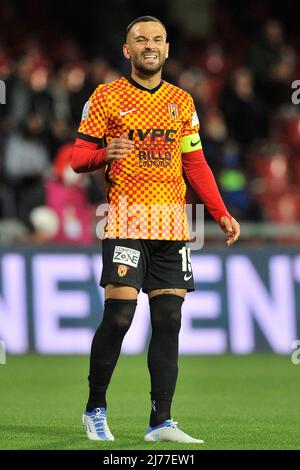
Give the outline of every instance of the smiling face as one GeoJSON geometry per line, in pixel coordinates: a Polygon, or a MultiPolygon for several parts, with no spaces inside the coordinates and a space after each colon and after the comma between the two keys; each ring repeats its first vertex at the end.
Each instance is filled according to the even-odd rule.
{"type": "Polygon", "coordinates": [[[124,56],[132,62],[132,68],[146,76],[153,76],[161,70],[167,57],[168,57],[169,45],[166,41],[166,31],[160,23],[150,21],[152,22],[140,22],[135,24],[130,30],[127,37],[127,42],[123,47],[124,56]]]}

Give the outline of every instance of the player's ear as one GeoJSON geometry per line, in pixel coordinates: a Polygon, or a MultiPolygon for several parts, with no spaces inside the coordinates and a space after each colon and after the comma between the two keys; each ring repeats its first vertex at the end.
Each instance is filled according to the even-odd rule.
{"type": "Polygon", "coordinates": [[[165,55],[166,59],[169,57],[169,43],[166,43],[166,57],[165,55]]]}
{"type": "Polygon", "coordinates": [[[123,52],[124,56],[126,59],[130,59],[129,46],[125,43],[123,46],[123,52]]]}

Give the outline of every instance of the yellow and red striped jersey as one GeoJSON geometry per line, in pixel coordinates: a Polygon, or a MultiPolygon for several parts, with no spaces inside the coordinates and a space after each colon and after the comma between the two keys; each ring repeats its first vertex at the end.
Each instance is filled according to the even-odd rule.
{"type": "Polygon", "coordinates": [[[111,238],[135,238],[165,240],[188,240],[189,236],[185,210],[185,200],[186,186],[183,178],[181,154],[202,148],[199,133],[199,124],[192,97],[185,91],[163,80],[155,89],[148,90],[131,79],[122,77],[112,82],[99,86],[84,107],[82,118],[78,132],[80,138],[96,142],[105,140],[108,144],[111,139],[126,133],[133,142],[135,147],[134,151],[124,159],[111,161],[106,167],[109,207],[105,236],[111,238]]]}

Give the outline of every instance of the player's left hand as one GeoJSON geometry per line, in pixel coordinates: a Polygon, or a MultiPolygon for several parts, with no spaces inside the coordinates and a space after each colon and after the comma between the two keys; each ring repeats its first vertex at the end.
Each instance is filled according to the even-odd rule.
{"type": "Polygon", "coordinates": [[[238,222],[233,218],[228,218],[230,217],[224,216],[220,218],[219,224],[224,233],[227,235],[227,239],[226,244],[229,248],[234,242],[238,240],[240,233],[240,226],[238,222]]]}

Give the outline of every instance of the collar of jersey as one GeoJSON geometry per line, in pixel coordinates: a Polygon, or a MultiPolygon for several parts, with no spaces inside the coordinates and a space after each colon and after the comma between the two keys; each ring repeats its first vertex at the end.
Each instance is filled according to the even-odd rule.
{"type": "Polygon", "coordinates": [[[130,83],[135,87],[143,91],[145,91],[151,94],[153,94],[160,89],[164,82],[161,79],[161,82],[155,88],[151,89],[149,89],[136,82],[131,76],[126,76],[128,77],[125,77],[129,82],[130,83]]]}

